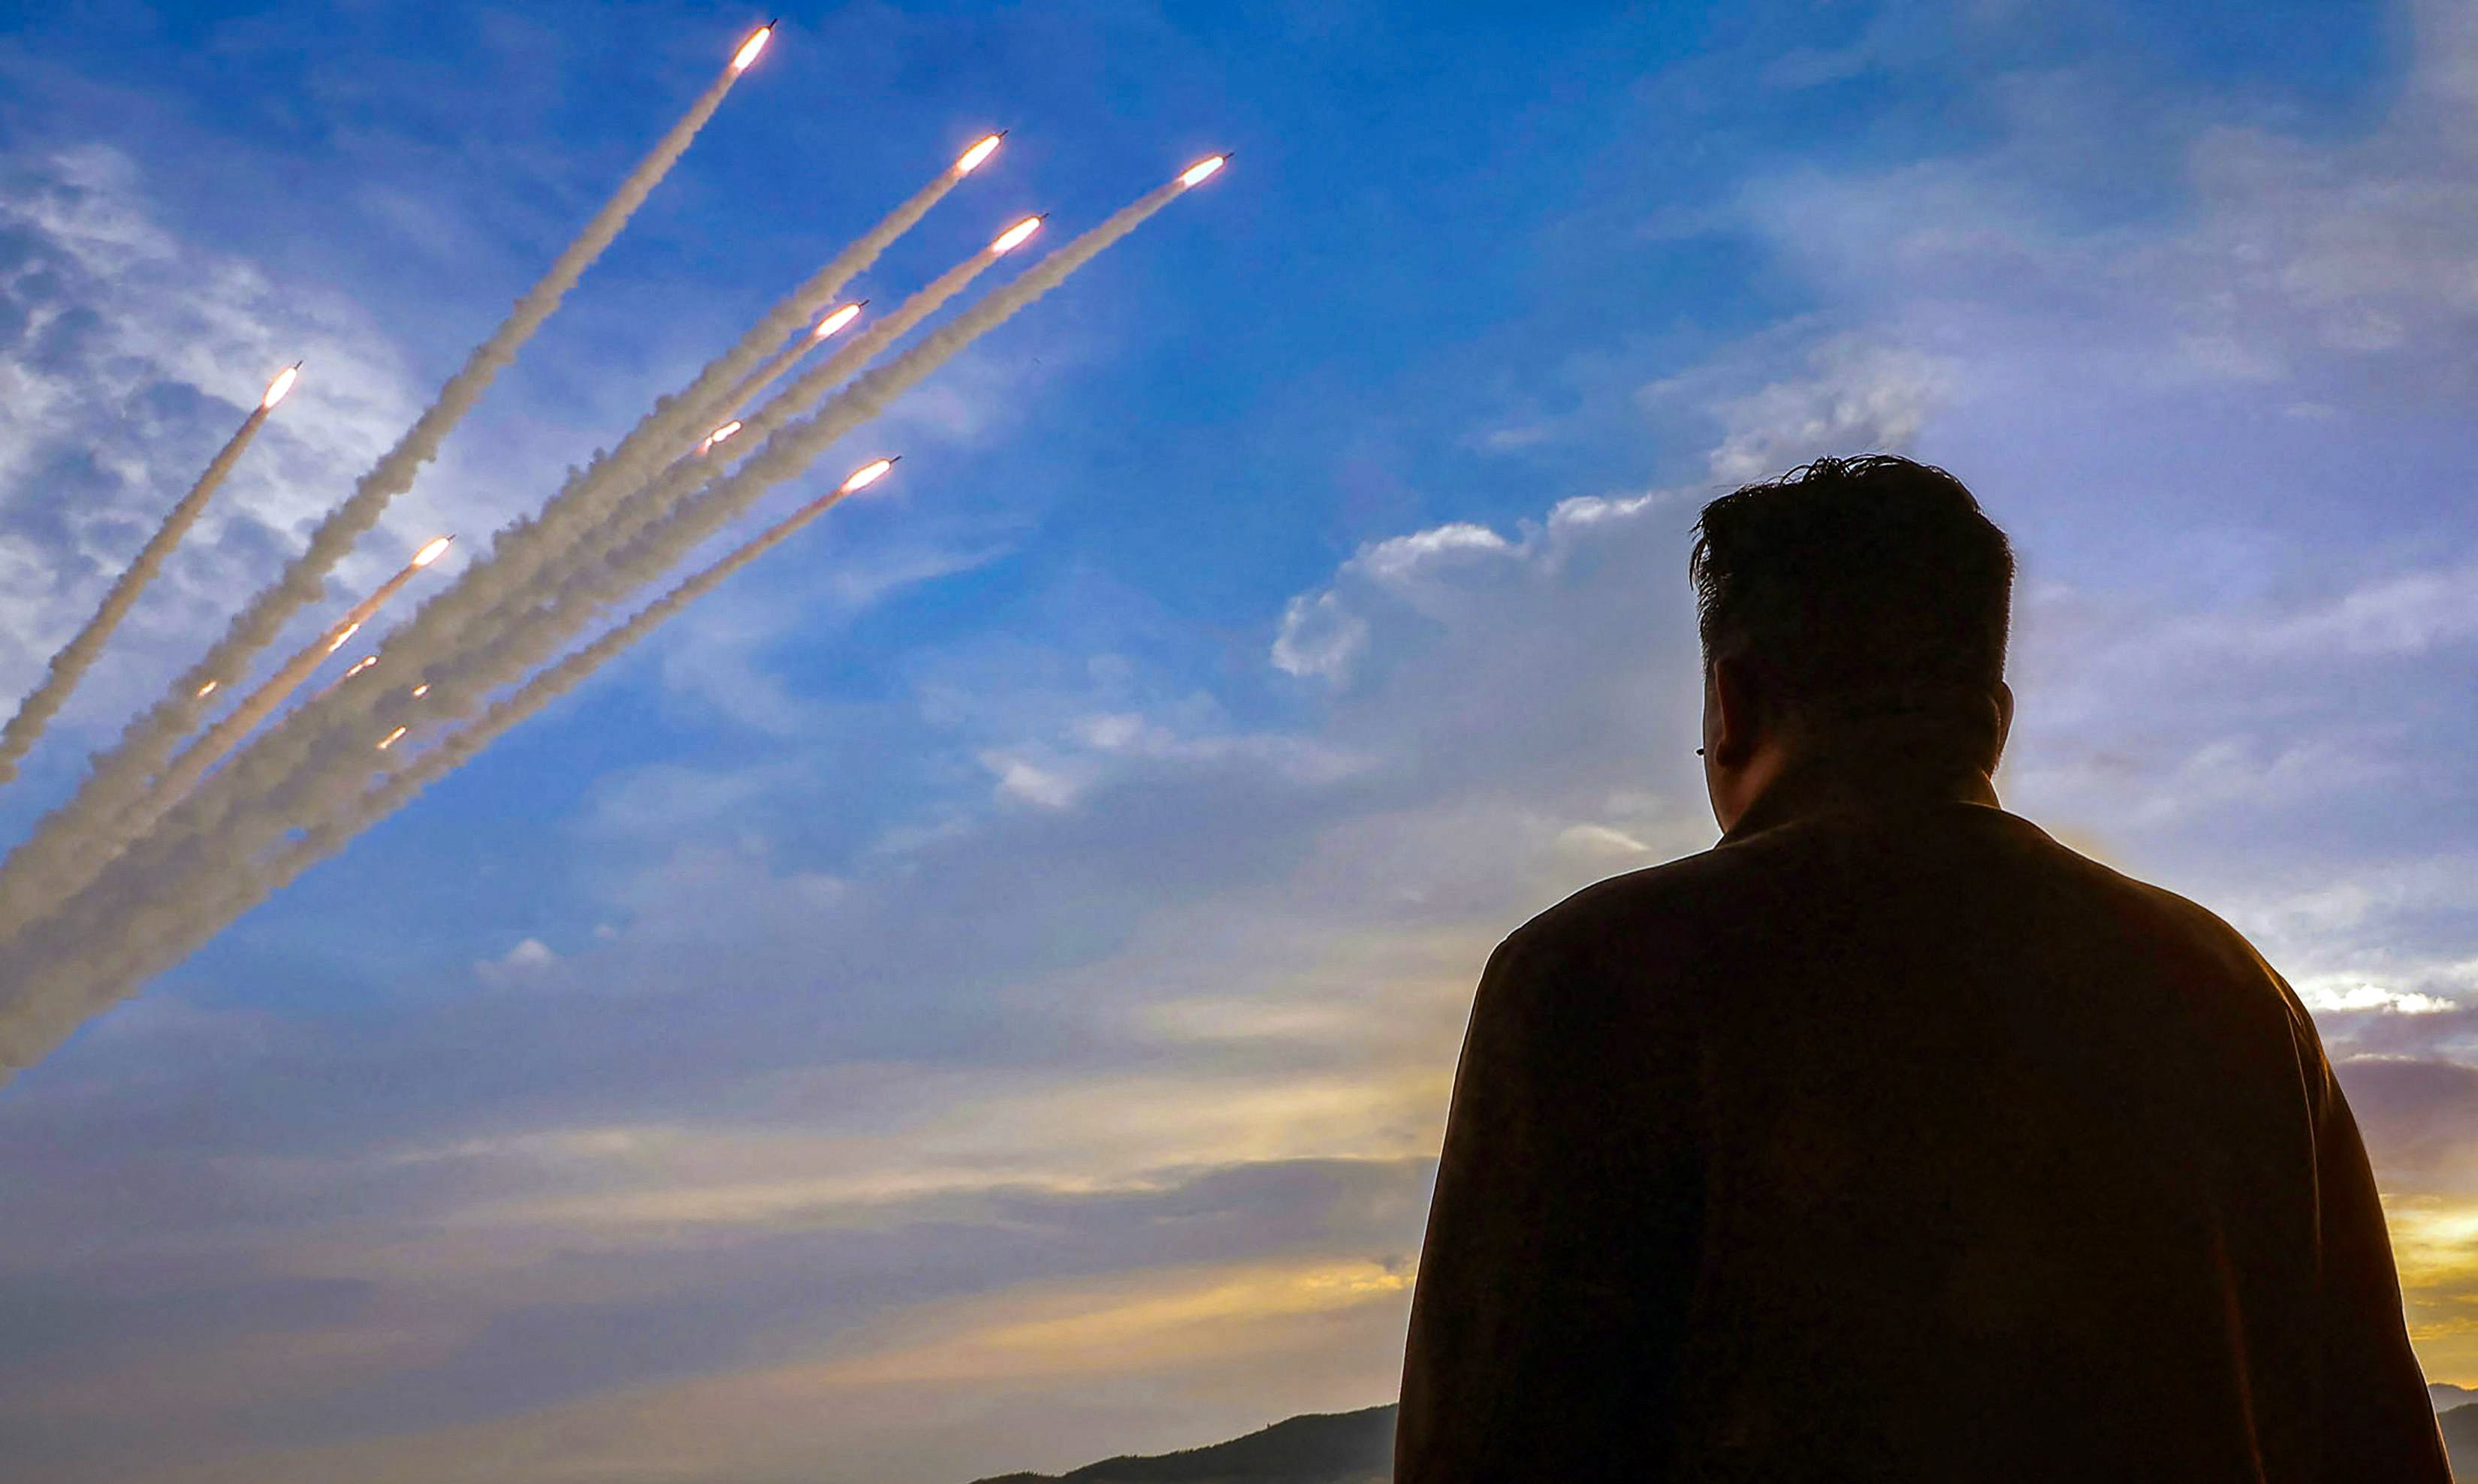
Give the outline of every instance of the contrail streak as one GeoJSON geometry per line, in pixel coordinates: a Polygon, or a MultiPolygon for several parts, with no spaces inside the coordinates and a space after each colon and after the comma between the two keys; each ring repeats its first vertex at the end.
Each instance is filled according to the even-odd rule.
{"type": "MultiPolygon", "coordinates": [[[[70,901],[0,949],[0,1066],[24,1066],[149,974],[180,960],[269,889],[246,883],[295,828],[314,831],[325,849],[348,841],[375,759],[372,737],[352,724],[368,714],[349,688],[323,705],[306,706],[235,756],[70,901]]],[[[579,581],[594,594],[650,582],[712,531],[887,406],[975,340],[1036,300],[1203,177],[1194,170],[1115,214],[885,366],[865,374],[811,415],[779,431],[741,465],[579,581]]],[[[533,627],[571,635],[592,610],[580,602],[533,627]]],[[[443,695],[433,690],[442,719],[470,714],[480,692],[443,695]]],[[[401,706],[383,711],[380,720],[403,724],[401,706]]]]}
{"type": "Polygon", "coordinates": [[[46,965],[40,977],[0,990],[0,1079],[36,1060],[85,1020],[186,956],[215,932],[401,807],[683,610],[803,528],[854,490],[848,482],[805,505],[703,570],[676,585],[656,601],[490,707],[481,717],[358,797],[335,818],[314,827],[262,865],[243,861],[203,875],[201,900],[179,931],[163,931],[91,943],[75,962],[46,965]]]}
{"type": "Polygon", "coordinates": [[[217,642],[147,713],[125,727],[119,746],[97,760],[92,776],[70,801],[48,815],[0,869],[0,942],[87,880],[127,842],[105,827],[130,808],[183,737],[194,729],[211,690],[239,676],[300,607],[322,594],[326,575],[434,457],[444,439],[616,237],[710,118],[763,41],[756,35],[647,154],[493,334],[476,348],[403,438],[360,480],[352,495],[329,514],[278,581],[257,593],[217,642]]]}
{"type": "Polygon", "coordinates": [[[297,377],[297,364],[271,381],[260,404],[246,417],[114,584],[91,618],[50,661],[46,678],[21,704],[0,734],[0,786],[13,780],[24,759],[171,553],[203,513],[210,500],[297,377]]]}
{"type": "Polygon", "coordinates": [[[133,838],[146,829],[192,788],[203,774],[267,717],[338,649],[376,616],[382,607],[446,550],[450,538],[439,538],[421,547],[406,565],[293,656],[228,715],[173,759],[149,793],[114,826],[123,838],[133,838]]]}
{"type": "Polygon", "coordinates": [[[342,828],[346,840],[401,806],[425,788],[484,749],[500,736],[570,690],[692,603],[800,530],[854,491],[849,483],[811,501],[699,572],[684,580],[633,616],[528,680],[521,688],[487,708],[480,717],[372,790],[343,819],[329,828],[342,828]]]}
{"type": "MultiPolygon", "coordinates": [[[[376,652],[388,674],[434,677],[441,672],[464,674],[479,664],[499,678],[482,683],[479,691],[493,689],[538,662],[592,619],[594,609],[569,606],[566,620],[524,626],[525,643],[507,643],[510,626],[534,616],[541,589],[555,591],[579,569],[602,559],[617,541],[645,529],[671,504],[713,477],[710,465],[695,456],[675,458],[655,486],[638,489],[597,526],[587,527],[563,550],[526,549],[515,566],[504,565],[505,549],[468,568],[455,588],[427,603],[402,630],[391,635],[376,652]],[[467,634],[497,630],[493,637],[459,661],[454,642],[467,634]]],[[[887,345],[947,303],[1000,255],[986,248],[949,269],[750,417],[748,426],[759,437],[874,358],[887,345]]],[[[391,699],[376,688],[319,711],[326,729],[314,735],[304,726],[293,731],[289,743],[306,751],[333,744],[326,740],[339,728],[374,725],[380,734],[459,714],[439,709],[454,695],[479,694],[471,683],[448,690],[419,713],[405,711],[402,701],[374,722],[367,719],[391,699]]]]}
{"type": "MultiPolygon", "coordinates": [[[[721,396],[793,328],[806,334],[811,315],[921,219],[994,149],[995,135],[976,143],[951,165],[843,250],[777,304],[728,351],[709,363],[686,389],[661,401],[612,450],[572,474],[537,516],[513,522],[494,536],[490,551],[470,565],[455,587],[426,602],[380,652],[391,673],[414,673],[432,657],[448,654],[469,630],[500,620],[511,608],[530,605],[544,567],[591,536],[611,511],[669,466],[683,444],[709,432],[721,418],[709,415],[721,396]]],[[[841,361],[846,375],[861,363],[841,361]]]]}
{"type": "MultiPolygon", "coordinates": [[[[510,620],[560,603],[577,574],[603,561],[714,476],[713,465],[699,454],[678,456],[652,481],[620,500],[601,522],[537,568],[533,581],[488,613],[476,627],[495,625],[498,632],[480,653],[488,656],[510,637],[510,620]]],[[[986,247],[945,272],[754,413],[736,436],[752,442],[767,436],[803,408],[865,366],[886,348],[939,310],[1005,254],[986,247]]],[[[556,640],[533,652],[536,660],[556,645],[556,640]]],[[[465,665],[483,664],[468,652],[465,665]]]]}
{"type": "Polygon", "coordinates": [[[745,396],[757,389],[744,380],[771,346],[778,346],[796,330],[805,331],[811,318],[855,276],[869,267],[988,157],[999,136],[989,136],[966,151],[962,157],[835,257],[766,314],[729,353],[710,364],[679,400],[689,412],[703,414],[726,405],[725,396],[745,396]]]}

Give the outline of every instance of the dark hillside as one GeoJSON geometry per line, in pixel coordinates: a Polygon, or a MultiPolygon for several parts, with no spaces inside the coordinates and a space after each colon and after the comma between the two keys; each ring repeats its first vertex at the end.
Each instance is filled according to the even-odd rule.
{"type": "Polygon", "coordinates": [[[1352,1413],[1301,1416],[1226,1443],[1161,1455],[1120,1457],[1086,1466],[1061,1476],[1023,1472],[987,1477],[974,1484],[1382,1484],[1390,1477],[1395,1407],[1387,1405],[1352,1413]]]}

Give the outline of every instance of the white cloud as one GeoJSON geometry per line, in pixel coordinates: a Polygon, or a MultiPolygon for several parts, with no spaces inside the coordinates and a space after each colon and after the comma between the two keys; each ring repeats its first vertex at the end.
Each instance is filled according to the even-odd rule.
{"type": "Polygon", "coordinates": [[[1079,786],[1064,774],[1003,752],[991,751],[982,753],[980,763],[998,777],[997,790],[1001,796],[1053,810],[1069,808],[1076,799],[1079,786]]]}
{"type": "Polygon", "coordinates": [[[1366,623],[1346,612],[1331,592],[1293,596],[1285,609],[1272,650],[1273,663],[1288,674],[1338,682],[1346,678],[1352,664],[1369,640],[1366,623]]]}
{"type": "Polygon", "coordinates": [[[477,976],[487,983],[501,986],[518,983],[538,975],[557,963],[560,957],[540,939],[528,937],[519,941],[499,958],[478,961],[475,966],[477,976]]]}
{"type": "Polygon", "coordinates": [[[1950,388],[1953,373],[1945,362],[1917,351],[1869,343],[1848,336],[1829,340],[1809,352],[1810,375],[1774,383],[1749,394],[1721,402],[1714,410],[1726,429],[1721,442],[1708,458],[1714,479],[1733,484],[1771,477],[1821,455],[1846,455],[1863,451],[1907,452],[1950,388]]]}
{"type": "Polygon", "coordinates": [[[2455,1001],[2413,992],[2391,991],[2376,984],[2327,981],[2295,985],[2301,999],[2313,1010],[2334,1012],[2354,1012],[2376,1010],[2411,1015],[2436,1014],[2460,1009],[2455,1001]]]}

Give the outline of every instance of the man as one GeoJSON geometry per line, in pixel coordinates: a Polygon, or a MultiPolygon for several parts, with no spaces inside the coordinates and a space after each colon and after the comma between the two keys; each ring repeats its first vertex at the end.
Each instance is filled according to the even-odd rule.
{"type": "Polygon", "coordinates": [[[2086,860],[1998,805],[1990,781],[2012,717],[2003,666],[2013,562],[2006,539],[1950,474],[1894,457],[1818,462],[1705,507],[1691,562],[1705,658],[1704,771],[1723,838],[1713,850],[1597,884],[1535,918],[1499,946],[1479,984],[1458,1073],[1412,1313],[1398,1434],[1398,1484],[1559,1481],[2042,1480],[2093,1484],[2449,1484],[2443,1449],[2407,1338],[2387,1231],[2360,1135],[2305,1009],[2238,934],[2197,905],[2086,860]]]}

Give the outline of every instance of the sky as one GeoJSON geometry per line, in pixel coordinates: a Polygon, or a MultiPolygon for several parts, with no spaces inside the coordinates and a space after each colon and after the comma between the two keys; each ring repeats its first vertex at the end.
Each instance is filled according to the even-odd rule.
{"type": "MultiPolygon", "coordinates": [[[[1454,1054],[1479,968],[1514,926],[1591,880],[1709,846],[1686,544],[1699,502],[1822,453],[1907,451],[1968,481],[2020,552],[2005,804],[2084,852],[2202,901],[2245,931],[2307,999],[2368,1139],[2429,1378],[2478,1386],[2478,4],[2192,6],[2080,0],[1632,6],[789,5],[773,45],[622,237],[293,631],[305,638],[442,530],[463,561],[851,237],[993,128],[1006,146],[855,286],[880,310],[1029,211],[1063,237],[1215,149],[1234,163],[769,497],[763,519],[883,452],[901,466],[0,1089],[0,1435],[53,1480],[948,1481],[1211,1442],[1289,1415],[1390,1401],[1454,1054]]],[[[69,4],[12,10],[0,34],[0,692],[22,694],[279,365],[305,377],[0,805],[0,832],[18,839],[343,495],[763,13],[689,4],[69,4]]]]}

